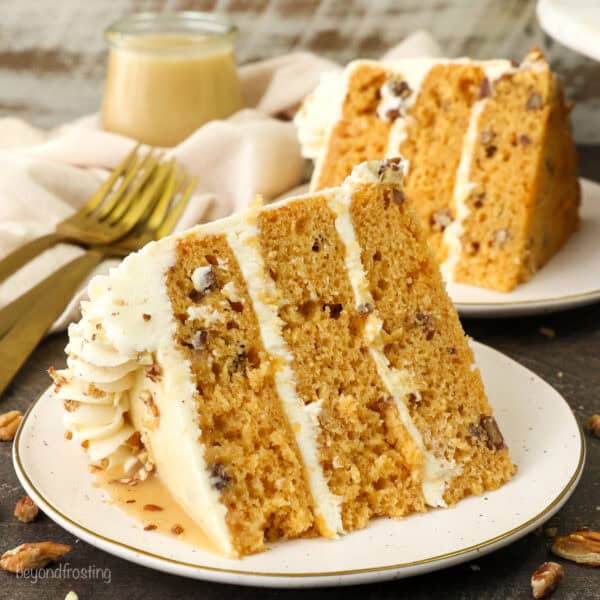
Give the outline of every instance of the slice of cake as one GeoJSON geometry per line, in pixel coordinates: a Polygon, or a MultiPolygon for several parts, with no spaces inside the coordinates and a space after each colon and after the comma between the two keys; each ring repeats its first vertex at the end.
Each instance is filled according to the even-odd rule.
{"type": "Polygon", "coordinates": [[[388,63],[361,61],[350,63],[342,75],[329,75],[305,102],[296,119],[304,155],[315,160],[312,191],[340,184],[359,161],[402,155],[411,165],[404,186],[410,196],[445,279],[505,291],[525,282],[555,254],[577,227],[579,198],[577,160],[561,84],[537,49],[532,51],[519,66],[504,60],[474,62],[467,59],[445,60],[414,59],[388,63]]]}
{"type": "Polygon", "coordinates": [[[514,468],[486,397],[473,355],[420,228],[401,186],[406,164],[397,159],[360,164],[342,186],[287,200],[196,228],[149,245],[126,259],[109,276],[93,279],[81,321],[69,328],[68,369],[53,373],[59,398],[64,401],[67,436],[84,447],[96,469],[120,469],[123,484],[158,476],[184,510],[202,527],[224,554],[239,556],[264,550],[268,541],[319,535],[331,538],[364,526],[374,517],[396,517],[454,503],[467,495],[492,490],[511,478],[514,468]]]}

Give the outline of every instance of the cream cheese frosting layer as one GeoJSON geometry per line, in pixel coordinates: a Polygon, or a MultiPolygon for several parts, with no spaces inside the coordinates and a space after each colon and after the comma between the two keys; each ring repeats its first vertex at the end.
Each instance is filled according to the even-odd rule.
{"type": "Polygon", "coordinates": [[[286,345],[282,332],[283,323],[278,315],[279,296],[274,284],[266,275],[264,263],[257,244],[259,234],[256,223],[257,210],[249,214],[244,224],[227,234],[227,241],[235,256],[243,275],[259,325],[261,339],[265,348],[279,363],[275,376],[275,385],[287,419],[295,436],[299,451],[303,461],[314,504],[315,515],[320,533],[327,537],[335,537],[344,532],[341,515],[341,499],[330,492],[319,458],[317,442],[320,426],[315,414],[315,406],[311,405],[306,406],[297,392],[295,378],[291,365],[293,357],[286,345]]]}
{"type": "MultiPolygon", "coordinates": [[[[439,458],[426,449],[421,433],[411,419],[405,400],[411,393],[418,397],[420,393],[414,381],[414,375],[407,369],[399,369],[392,367],[383,350],[382,329],[383,324],[375,311],[368,316],[363,334],[379,376],[396,404],[400,419],[412,439],[421,452],[424,460],[422,491],[426,502],[429,506],[446,506],[443,496],[447,484],[457,473],[459,467],[439,458]]],[[[342,187],[328,191],[328,205],[336,215],[335,225],[337,232],[345,247],[345,263],[355,297],[355,305],[357,309],[367,305],[376,306],[369,289],[367,278],[361,259],[361,249],[357,239],[349,210],[357,186],[380,182],[380,161],[370,161],[356,166],[352,174],[344,183],[342,187]]],[[[396,169],[386,169],[385,180],[401,184],[407,166],[401,162],[396,169]]]]}
{"type": "Polygon", "coordinates": [[[461,157],[455,178],[453,197],[455,216],[452,222],[444,231],[443,240],[447,250],[446,260],[440,265],[440,270],[445,281],[452,281],[462,253],[462,236],[464,232],[464,222],[470,213],[467,201],[475,186],[470,180],[471,163],[477,142],[480,117],[488,100],[482,99],[475,103],[470,115],[468,127],[464,137],[461,157]]]}
{"type": "MultiPolygon", "coordinates": [[[[452,281],[463,250],[462,237],[464,230],[464,223],[470,212],[467,201],[475,186],[470,180],[470,175],[473,156],[478,142],[479,120],[489,100],[487,96],[476,101],[471,110],[469,121],[464,137],[461,152],[461,156],[455,178],[453,193],[453,199],[455,214],[453,222],[444,230],[443,241],[447,249],[447,255],[445,260],[440,266],[441,273],[445,281],[452,281]]],[[[488,80],[490,96],[493,92],[494,83],[502,77],[517,70],[509,61],[501,60],[480,63],[488,80]]]]}

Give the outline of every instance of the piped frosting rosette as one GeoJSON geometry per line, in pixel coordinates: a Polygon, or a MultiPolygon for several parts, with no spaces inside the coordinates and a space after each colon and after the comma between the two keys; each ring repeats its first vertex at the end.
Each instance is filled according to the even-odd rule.
{"type": "Polygon", "coordinates": [[[125,443],[136,433],[126,417],[130,407],[129,391],[133,386],[137,370],[143,365],[152,362],[151,356],[141,355],[130,357],[117,350],[107,337],[100,318],[102,298],[92,296],[110,290],[99,281],[95,286],[90,286],[90,295],[93,301],[82,303],[83,318],[80,322],[69,326],[69,342],[66,348],[68,368],[52,373],[56,383],[56,396],[63,401],[65,409],[63,422],[69,437],[78,442],[85,448],[92,462],[109,468],[120,466],[126,472],[138,463],[136,452],[140,449],[125,443]]]}

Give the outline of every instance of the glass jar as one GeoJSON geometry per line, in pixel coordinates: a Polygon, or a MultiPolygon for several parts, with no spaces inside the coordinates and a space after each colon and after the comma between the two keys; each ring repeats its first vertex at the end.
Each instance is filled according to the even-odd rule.
{"type": "Polygon", "coordinates": [[[125,135],[147,144],[166,147],[178,144],[207,121],[227,117],[242,107],[243,103],[234,54],[234,43],[238,29],[222,18],[200,12],[181,12],[177,13],[141,13],[128,16],[112,25],[104,32],[110,48],[102,109],[102,124],[106,130],[125,135]]]}

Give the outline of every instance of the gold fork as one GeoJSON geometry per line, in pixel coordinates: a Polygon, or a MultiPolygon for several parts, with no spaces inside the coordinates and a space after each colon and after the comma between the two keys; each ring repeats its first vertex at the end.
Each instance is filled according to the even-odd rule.
{"type": "MultiPolygon", "coordinates": [[[[140,194],[139,202],[146,207],[147,212],[153,208],[157,193],[163,184],[165,192],[153,215],[149,220],[147,214],[142,215],[140,220],[141,224],[148,220],[142,233],[136,235],[132,232],[126,238],[118,240],[118,246],[108,246],[103,250],[115,256],[122,256],[139,248],[153,238],[150,232],[156,228],[157,219],[165,216],[165,212],[168,207],[168,200],[172,197],[178,168],[172,160],[169,164],[162,164],[147,181],[147,185],[140,194]]],[[[43,280],[19,297],[0,309],[0,339],[4,336],[18,319],[38,298],[55,291],[47,284],[52,276],[43,280]]],[[[62,267],[68,270],[75,260],[62,267]]],[[[63,278],[59,268],[56,278],[63,278]]],[[[93,261],[92,255],[89,256],[89,263],[93,261]]],[[[173,210],[170,216],[176,213],[173,210]]],[[[86,268],[82,266],[82,271],[86,268]]]]}
{"type": "Polygon", "coordinates": [[[0,283],[41,252],[60,242],[70,242],[85,245],[110,244],[123,237],[132,230],[145,210],[145,206],[138,200],[139,192],[157,168],[161,159],[151,151],[142,158],[138,156],[139,144],[129,154],[116,168],[90,199],[76,213],[57,225],[55,232],[46,235],[27,243],[0,261],[0,283]]]}
{"type": "MultiPolygon", "coordinates": [[[[13,319],[13,325],[0,342],[0,395],[4,391],[48,329],[60,314],[80,284],[94,267],[104,258],[112,256],[123,256],[140,248],[148,242],[168,235],[175,226],[195,187],[197,181],[195,177],[189,180],[178,176],[178,167],[173,161],[167,165],[161,165],[142,193],[152,198],[152,206],[144,213],[144,224],[139,226],[139,231],[132,233],[115,246],[99,246],[91,248],[82,256],[75,259],[54,273],[29,292],[30,297],[29,310],[13,319]],[[179,192],[179,199],[174,199],[179,192]]],[[[8,314],[12,318],[18,313],[9,309],[8,314]]]]}

